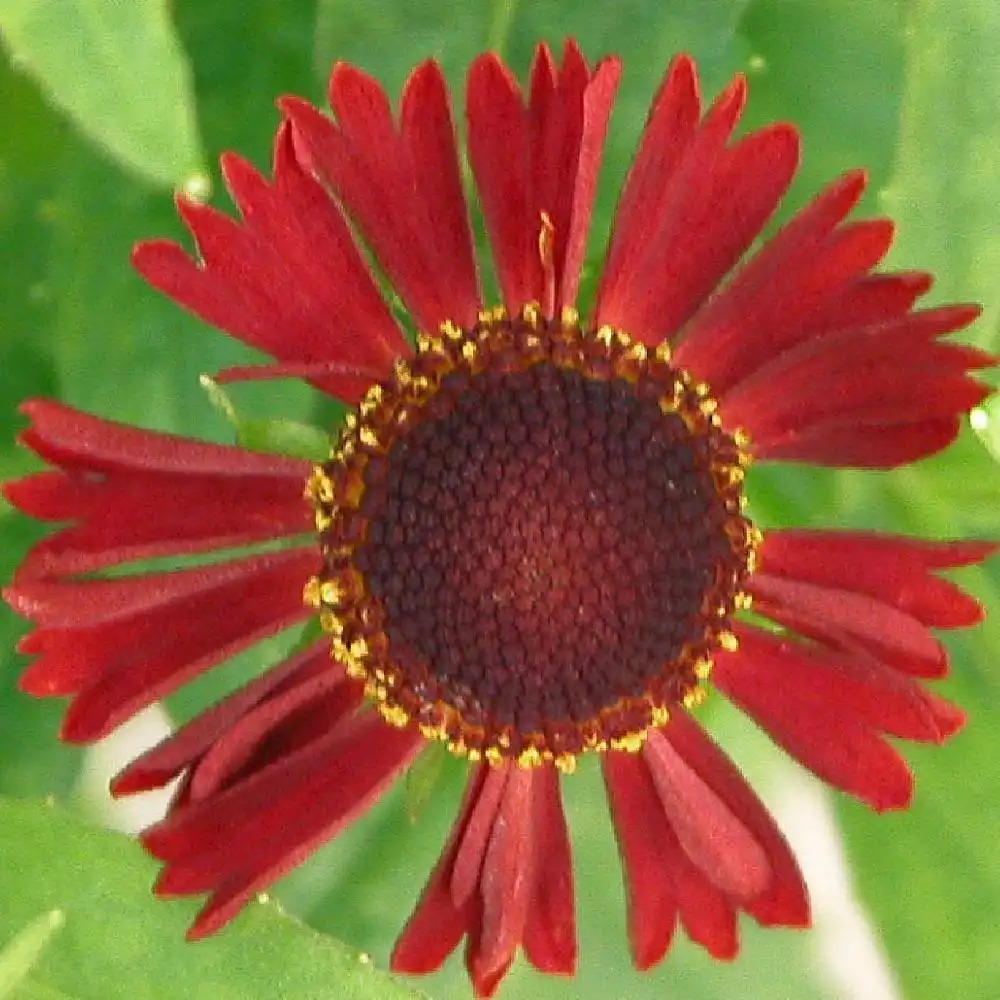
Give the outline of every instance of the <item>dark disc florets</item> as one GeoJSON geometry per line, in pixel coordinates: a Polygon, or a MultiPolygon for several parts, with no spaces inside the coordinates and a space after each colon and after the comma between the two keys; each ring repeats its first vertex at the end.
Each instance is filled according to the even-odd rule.
{"type": "Polygon", "coordinates": [[[516,320],[494,310],[468,332],[445,323],[437,338],[420,338],[414,360],[398,364],[391,380],[374,387],[347,423],[332,457],[309,481],[325,567],[306,593],[332,638],[333,655],[365,682],[386,720],[397,725],[416,723],[430,737],[443,738],[456,753],[531,765],[550,758],[566,768],[586,749],[637,749],[650,726],[665,723],[672,705],[699,700],[715,648],[734,646],[730,617],[749,602],[741,586],[753,568],[759,535],[744,515],[742,487],[747,457],[742,437],[725,433],[708,389],[671,364],[665,346],[652,353],[613,328],[583,331],[573,313],[547,321],[531,306],[516,320]]]}

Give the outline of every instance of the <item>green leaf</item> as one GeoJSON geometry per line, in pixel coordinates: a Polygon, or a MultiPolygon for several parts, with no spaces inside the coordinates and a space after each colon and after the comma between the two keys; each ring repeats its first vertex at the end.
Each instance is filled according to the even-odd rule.
{"type": "MultiPolygon", "coordinates": [[[[968,727],[944,748],[905,747],[917,778],[915,805],[904,814],[877,818],[851,803],[841,807],[851,857],[859,872],[859,889],[880,932],[908,1000],[937,1000],[959,989],[965,996],[992,996],[1000,979],[1000,957],[993,916],[1000,893],[1000,857],[995,850],[996,816],[985,804],[995,797],[996,734],[1000,728],[1000,688],[995,667],[1000,658],[1000,569],[995,558],[987,567],[962,573],[960,581],[982,600],[993,624],[946,637],[953,658],[953,677],[942,690],[970,713],[968,727]]],[[[900,224],[893,265],[935,270],[935,298],[979,301],[985,305],[985,317],[964,336],[988,347],[995,346],[1000,309],[1000,128],[1000,51],[992,41],[1000,30],[1000,7],[971,0],[928,0],[908,7],[901,128],[895,171],[885,191],[884,205],[900,224]]],[[[997,439],[988,417],[997,411],[993,402],[977,417],[979,437],[966,430],[954,448],[930,461],[900,470],[847,496],[847,516],[854,522],[878,501],[888,518],[885,527],[941,537],[997,537],[1000,470],[988,449],[997,439]]]]}
{"type": "Polygon", "coordinates": [[[189,69],[171,23],[166,0],[124,3],[119,0],[7,0],[4,13],[4,35],[18,66],[35,78],[53,103],[69,115],[80,129],[128,168],[156,184],[205,188],[189,69]]]}
{"type": "Polygon", "coordinates": [[[453,84],[461,84],[468,64],[486,44],[491,20],[489,2],[470,3],[465,0],[446,0],[433,4],[384,0],[369,0],[361,4],[342,0],[318,0],[316,25],[315,66],[318,79],[324,85],[335,61],[345,60],[377,73],[380,81],[392,93],[397,94],[411,71],[429,57],[438,58],[453,84]]]}
{"type": "Polygon", "coordinates": [[[309,929],[282,913],[274,903],[256,903],[229,929],[207,941],[189,944],[182,938],[193,909],[191,903],[157,901],[149,891],[156,867],[137,844],[122,836],[88,827],[54,808],[37,803],[0,799],[4,863],[0,872],[0,939],[11,936],[42,910],[59,910],[65,913],[65,926],[27,974],[35,995],[48,996],[52,990],[80,1000],[173,1000],[181,995],[192,1000],[319,1000],[335,996],[340,1000],[411,1000],[419,995],[374,968],[369,958],[309,929]]]}
{"type": "Polygon", "coordinates": [[[739,28],[747,50],[746,69],[749,85],[746,125],[753,128],[777,120],[790,120],[802,131],[804,156],[792,191],[778,215],[783,219],[847,169],[864,166],[870,173],[870,186],[864,206],[869,212],[876,207],[877,191],[887,180],[892,167],[899,127],[900,94],[904,69],[903,34],[903,0],[841,0],[816,4],[809,0],[758,0],[748,6],[739,28]]]}
{"type": "Polygon", "coordinates": [[[65,915],[62,910],[54,909],[35,919],[15,935],[0,951],[0,1000],[7,1000],[32,969],[52,937],[65,924],[65,915]]]}
{"type": "Polygon", "coordinates": [[[906,73],[903,91],[902,125],[895,172],[884,194],[885,207],[901,226],[892,262],[898,266],[914,266],[937,270],[936,295],[942,299],[979,301],[985,305],[985,315],[972,334],[984,346],[996,345],[1000,318],[1000,118],[1000,49],[994,42],[1000,35],[1000,5],[972,0],[924,0],[910,5],[905,34],[906,73]]]}

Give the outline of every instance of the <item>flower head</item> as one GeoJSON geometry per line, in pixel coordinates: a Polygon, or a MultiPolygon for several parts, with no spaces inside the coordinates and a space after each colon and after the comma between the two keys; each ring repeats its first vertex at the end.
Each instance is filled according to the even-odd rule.
{"type": "Polygon", "coordinates": [[[581,320],[580,285],[603,145],[621,68],[613,57],[591,68],[571,41],[560,64],[540,45],[526,95],[494,54],[472,64],[467,87],[468,150],[503,305],[483,302],[447,87],[434,61],[412,73],[396,117],[381,86],[352,66],[337,65],[329,82],[333,120],[297,98],[284,99],[271,181],[233,154],[221,161],[241,221],[182,198],[178,207],[198,246],[197,260],[169,241],[140,244],[134,264],[151,283],[208,322],[274,357],[275,364],[226,372],[222,377],[302,377],[354,407],[322,465],[123,427],[47,400],[28,403],[25,443],[54,468],[5,486],[10,502],[37,519],[71,522],[31,550],[5,597],[37,626],[21,648],[36,657],[21,684],[36,696],[71,696],[62,736],[80,744],[100,738],[142,708],[260,639],[317,618],[325,633],[149,750],[114,779],[118,796],[182,780],[168,815],[141,838],[164,865],[157,892],[210,895],[190,933],[208,935],[367,808],[435,740],[470,762],[468,789],[452,834],[391,959],[398,971],[435,970],[464,937],[476,993],[493,993],[520,948],[539,970],[568,974],[576,968],[572,859],[559,786],[582,754],[600,754],[625,875],[633,960],[644,969],[663,958],[678,925],[719,958],[736,954],[740,910],[766,925],[807,925],[809,900],[794,858],[766,809],[696,718],[708,689],[723,693],[816,775],[880,809],[906,807],[913,791],[910,770],[886,737],[943,742],[963,724],[963,714],[923,684],[947,673],[947,656],[932,630],[966,627],[981,619],[980,606],[938,572],[984,559],[995,546],[836,530],[773,530],[750,520],[746,473],[752,461],[890,468],[942,450],[987,389],[968,373],[992,359],[943,337],[974,320],[975,306],[915,310],[929,275],[873,272],[893,239],[887,220],[845,221],[866,185],[863,173],[845,174],[759,249],[750,250],[793,179],[800,155],[797,130],[781,123],[733,140],[746,93],[739,78],[704,112],[693,61],[680,56],[666,73],[624,188],[589,318],[581,320]],[[152,557],[216,553],[239,546],[251,553],[172,571],[103,576],[104,569],[152,557]],[[398,319],[367,260],[370,252],[407,311],[398,319]]]}

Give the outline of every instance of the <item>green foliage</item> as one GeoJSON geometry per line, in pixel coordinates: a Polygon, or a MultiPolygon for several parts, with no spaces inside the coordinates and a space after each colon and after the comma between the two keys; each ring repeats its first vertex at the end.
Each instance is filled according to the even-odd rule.
{"type": "MultiPolygon", "coordinates": [[[[206,399],[199,376],[260,358],[205,327],[144,286],[127,264],[135,240],[163,235],[186,240],[165,189],[208,169],[218,206],[229,210],[213,161],[221,149],[235,148],[266,170],[279,93],[298,93],[321,102],[328,67],[338,57],[358,63],[398,93],[413,65],[430,54],[441,60],[454,87],[459,128],[465,66],[487,43],[501,48],[523,77],[536,41],[576,34],[590,57],[620,51],[626,67],[602,175],[584,295],[591,294],[617,196],[653,93],[673,52],[684,48],[698,57],[709,98],[738,69],[750,78],[749,126],[784,117],[802,127],[807,155],[783,216],[844,169],[863,164],[872,172],[867,211],[888,211],[901,224],[893,265],[936,270],[936,297],[982,300],[987,316],[969,333],[980,345],[996,347],[1000,288],[1000,14],[991,2],[932,0],[629,0],[604,4],[570,0],[423,3],[418,0],[236,0],[147,2],[8,0],[2,20],[10,59],[0,66],[0,254],[0,479],[23,474],[35,465],[13,442],[21,398],[46,394],[115,419],[216,440],[235,440],[237,430],[206,399]]],[[[196,946],[181,943],[192,905],[155,902],[147,894],[155,868],[122,837],[84,828],[56,809],[7,799],[0,814],[0,996],[112,1000],[116,997],[387,997],[409,995],[329,939],[259,905],[219,938],[196,946]],[[53,911],[65,913],[65,925],[49,936],[53,911]]],[[[986,996],[1000,977],[1000,868],[993,842],[1000,635],[995,624],[957,638],[951,694],[971,711],[970,728],[945,749],[907,750],[919,777],[916,807],[903,816],[875,817],[848,803],[841,811],[858,885],[909,1000],[986,996]]],[[[566,783],[576,855],[582,961],[579,981],[544,979],[519,962],[502,995],[534,998],[831,997],[809,935],[748,928],[744,958],[735,966],[719,965],[682,942],[665,966],[644,977],[628,970],[620,880],[605,804],[593,767],[566,783]]],[[[288,909],[386,964],[389,948],[441,850],[459,799],[465,768],[447,755],[430,756],[422,770],[278,890],[288,909]]],[[[840,473],[790,468],[753,470],[752,505],[761,523],[862,526],[947,536],[1000,534],[997,408],[978,437],[968,432],[949,454],[892,474],[840,473]]],[[[60,705],[28,699],[15,686],[24,661],[11,651],[24,626],[4,610],[0,612],[0,793],[68,800],[81,756],[56,741],[60,705]]],[[[339,411],[302,385],[274,382],[232,389],[243,441],[320,458],[339,411]]],[[[283,654],[295,637],[286,637],[245,656],[173,701],[182,718],[283,654]]],[[[7,580],[39,528],[0,507],[0,576],[7,580]]],[[[469,996],[458,955],[426,987],[435,998],[469,996]]],[[[963,578],[999,614],[1000,579],[993,568],[963,578]]],[[[726,726],[724,742],[736,758],[758,760],[758,749],[726,726]]]]}
{"type": "Polygon", "coordinates": [[[156,902],[148,891],[156,868],[139,846],[122,836],[89,827],[46,804],[0,799],[0,827],[3,831],[4,863],[0,870],[0,941],[18,935],[0,955],[0,997],[7,970],[24,976],[13,997],[63,996],[77,1000],[176,1000],[180,995],[194,1000],[319,1000],[333,996],[341,1000],[413,1000],[419,995],[376,970],[367,956],[317,934],[282,912],[273,902],[255,904],[240,918],[237,931],[194,946],[183,941],[184,928],[193,915],[191,904],[156,902]]]}
{"type": "Polygon", "coordinates": [[[65,916],[62,910],[54,909],[43,914],[22,928],[0,951],[0,1000],[8,1000],[24,982],[53,936],[65,924],[65,916]]]}
{"type": "Polygon", "coordinates": [[[113,0],[77,0],[69,5],[58,0],[7,0],[4,12],[4,37],[18,66],[33,76],[52,103],[67,113],[82,130],[129,169],[155,183],[168,186],[188,182],[198,185],[197,176],[202,169],[189,70],[169,18],[169,4],[164,0],[124,3],[113,0]]]}
{"type": "MultiPolygon", "coordinates": [[[[843,810],[851,856],[858,867],[860,888],[897,966],[908,1000],[932,1000],[956,991],[969,998],[991,996],[1000,982],[1000,943],[994,930],[1000,899],[1000,858],[995,850],[996,818],[989,775],[994,774],[1000,728],[1000,635],[995,622],[1000,609],[1000,573],[994,564],[962,577],[994,615],[991,625],[953,637],[956,671],[947,693],[970,711],[969,727],[946,749],[910,753],[919,781],[914,809],[891,820],[889,835],[882,834],[873,818],[856,809],[843,810]]],[[[896,166],[885,193],[885,207],[901,226],[893,260],[896,265],[930,267],[937,273],[936,299],[979,301],[985,314],[969,336],[982,346],[996,350],[1000,318],[1000,140],[1000,54],[992,41],[1000,31],[1000,10],[995,5],[931,0],[910,8],[904,36],[907,68],[896,166]]],[[[905,530],[948,536],[972,533],[997,538],[1000,506],[997,455],[969,434],[959,448],[919,469],[908,469],[886,482],[884,494],[905,530]]],[[[985,444],[996,440],[998,413],[995,402],[986,408],[985,444]]],[[[871,490],[866,502],[879,501],[871,490]]]]}

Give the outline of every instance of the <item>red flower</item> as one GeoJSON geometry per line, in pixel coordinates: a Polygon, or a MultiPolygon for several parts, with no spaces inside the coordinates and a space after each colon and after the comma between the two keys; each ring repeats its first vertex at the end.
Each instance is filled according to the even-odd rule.
{"type": "Polygon", "coordinates": [[[6,599],[38,626],[21,647],[35,657],[22,686],[37,696],[71,696],[63,738],[86,744],[235,652],[317,613],[328,634],[210,709],[130,765],[113,783],[119,796],[183,779],[168,816],[142,836],[164,865],[159,894],[210,894],[190,936],[216,932],[254,896],[366,810],[433,738],[474,762],[464,804],[442,857],[392,956],[395,970],[435,970],[465,935],[476,993],[494,992],[520,945],[539,970],[571,974],[577,963],[570,847],[559,781],[581,752],[600,753],[626,876],[633,957],[642,969],[661,960],[679,923],[715,956],[733,957],[740,909],[767,925],[805,926],[810,910],[796,862],[765,808],[691,714],[709,680],[822,779],[884,810],[909,804],[912,776],[886,736],[941,743],[961,726],[964,715],[921,683],[947,673],[947,656],[931,630],[972,626],[980,606],[936,571],[981,561],[995,546],[838,531],[760,531],[744,513],[745,470],[751,459],[887,469],[943,449],[987,390],[967,373],[992,359],[941,338],[975,319],[975,306],[913,310],[932,280],[924,273],[872,273],[893,238],[889,221],[844,222],[866,184],[858,171],[839,179],[735,271],[787,189],[798,165],[799,133],[780,123],[732,141],[746,92],[737,78],[703,115],[693,61],[678,57],[657,96],[621,201],[589,324],[575,312],[602,149],[621,67],[614,57],[591,69],[571,42],[560,67],[539,47],[526,100],[498,57],[480,56],[467,80],[468,151],[506,308],[484,311],[446,84],[435,62],[418,67],[405,88],[397,121],[380,86],[352,66],[337,65],[329,85],[335,123],[299,99],[285,99],[271,182],[233,154],[221,162],[242,222],[182,199],[178,206],[198,245],[198,261],[168,241],[140,245],[134,263],[150,282],[202,318],[277,359],[227,377],[299,376],[358,407],[323,466],[123,427],[48,401],[29,402],[25,444],[55,468],[5,486],[10,501],[34,518],[71,523],[30,551],[6,599]],[[102,577],[105,568],[155,556],[203,553],[282,539],[286,546],[183,570],[102,577]],[[386,303],[354,235],[360,234],[421,332],[415,347],[386,303]]]}

